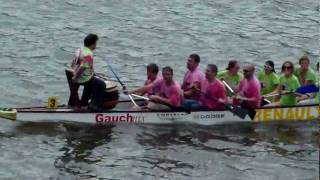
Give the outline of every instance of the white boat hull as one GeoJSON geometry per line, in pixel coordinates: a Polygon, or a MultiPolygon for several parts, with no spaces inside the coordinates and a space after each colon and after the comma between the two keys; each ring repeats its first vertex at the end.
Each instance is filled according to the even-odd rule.
{"type": "Polygon", "coordinates": [[[144,123],[157,124],[180,123],[195,123],[205,125],[209,125],[230,122],[247,122],[251,121],[249,117],[242,119],[226,111],[206,111],[208,112],[202,111],[204,112],[191,112],[190,114],[185,112],[128,112],[96,113],[56,113],[52,112],[48,113],[41,113],[41,115],[38,113],[17,113],[17,120],[24,121],[38,122],[41,121],[66,121],[86,123],[108,124],[111,123],[144,123]]]}
{"type": "Polygon", "coordinates": [[[40,109],[18,109],[15,120],[36,122],[51,121],[62,121],[86,123],[108,124],[123,123],[128,123],[132,124],[139,123],[160,124],[177,123],[193,123],[203,125],[210,125],[239,122],[257,122],[280,121],[308,121],[319,120],[320,113],[320,109],[319,105],[312,105],[308,106],[292,107],[270,108],[266,108],[256,109],[256,115],[253,120],[248,116],[242,119],[234,115],[229,111],[193,111],[189,113],[184,111],[164,112],[126,111],[112,111],[99,113],[85,112],[76,112],[71,109],[63,108],[54,110],[40,109]]]}

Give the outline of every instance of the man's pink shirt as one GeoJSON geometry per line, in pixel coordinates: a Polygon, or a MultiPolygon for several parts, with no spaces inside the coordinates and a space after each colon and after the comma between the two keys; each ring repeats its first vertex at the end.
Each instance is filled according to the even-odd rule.
{"type": "Polygon", "coordinates": [[[160,96],[166,98],[168,98],[170,102],[170,105],[177,107],[181,106],[181,103],[183,99],[183,96],[181,88],[179,84],[174,80],[173,79],[174,83],[172,85],[168,86],[166,85],[164,80],[162,79],[153,84],[153,88],[159,88],[160,96]]]}
{"type": "MultiPolygon", "coordinates": [[[[200,70],[198,67],[193,71],[188,70],[185,74],[183,81],[182,86],[181,86],[184,91],[190,89],[193,84],[197,82],[197,83],[201,84],[205,79],[204,73],[200,71],[200,70]]],[[[200,94],[196,93],[190,98],[193,99],[198,100],[200,98],[200,94]]],[[[202,87],[199,88],[202,89],[202,87]]]]}
{"type": "MultiPolygon", "coordinates": [[[[147,95],[153,95],[157,93],[159,93],[160,90],[158,86],[153,86],[147,93],[147,95]]],[[[145,85],[147,85],[152,83],[155,84],[163,79],[161,78],[163,77],[157,76],[155,80],[151,81],[150,79],[145,80],[144,86],[145,85]]]]}
{"type": "Polygon", "coordinates": [[[220,80],[216,79],[212,82],[211,83],[206,79],[201,83],[202,91],[203,92],[200,98],[200,102],[201,104],[209,109],[217,110],[221,110],[224,109],[224,105],[218,102],[217,100],[220,99],[225,100],[226,97],[225,92],[224,86],[220,80]]]}
{"type": "Polygon", "coordinates": [[[257,77],[252,77],[254,78],[248,79],[245,78],[241,80],[237,91],[239,95],[240,95],[247,98],[253,98],[253,97],[257,100],[253,101],[246,101],[246,103],[249,107],[254,108],[256,108],[260,107],[261,99],[261,86],[260,82],[255,78],[257,77]]]}

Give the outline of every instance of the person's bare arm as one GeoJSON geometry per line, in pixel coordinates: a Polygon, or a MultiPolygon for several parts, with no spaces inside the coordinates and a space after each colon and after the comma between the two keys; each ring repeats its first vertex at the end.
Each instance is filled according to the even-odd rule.
{"type": "Polygon", "coordinates": [[[72,76],[72,81],[76,81],[81,74],[83,73],[85,68],[81,67],[79,67],[74,73],[73,78],[72,76]]]}
{"type": "Polygon", "coordinates": [[[189,97],[193,95],[193,94],[197,92],[197,89],[200,89],[201,85],[200,86],[200,82],[197,81],[193,83],[191,87],[191,88],[188,89],[183,92],[183,93],[185,97],[189,97]]]}
{"type": "Polygon", "coordinates": [[[275,89],[275,90],[270,93],[269,93],[264,96],[270,96],[274,95],[279,94],[282,92],[282,88],[283,89],[281,85],[279,84],[275,89]]]}
{"type": "Polygon", "coordinates": [[[129,94],[135,94],[142,95],[144,94],[151,89],[154,85],[154,83],[150,83],[150,84],[142,86],[143,87],[139,87],[135,89],[128,91],[126,92],[129,94]]]}
{"type": "Polygon", "coordinates": [[[152,101],[167,105],[171,105],[170,99],[158,96],[159,95],[153,95],[149,96],[150,100],[152,100],[152,101]]]}

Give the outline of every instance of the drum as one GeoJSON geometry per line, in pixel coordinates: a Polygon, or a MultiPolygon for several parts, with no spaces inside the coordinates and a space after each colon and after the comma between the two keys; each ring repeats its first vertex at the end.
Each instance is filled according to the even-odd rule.
{"type": "Polygon", "coordinates": [[[105,81],[106,85],[106,89],[103,98],[104,100],[102,106],[106,109],[111,109],[115,107],[117,105],[119,97],[119,91],[117,86],[117,82],[113,81],[105,81]]]}

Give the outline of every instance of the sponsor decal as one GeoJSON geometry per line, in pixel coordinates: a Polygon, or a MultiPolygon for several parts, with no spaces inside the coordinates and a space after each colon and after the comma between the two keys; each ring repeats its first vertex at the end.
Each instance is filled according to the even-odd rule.
{"type": "Polygon", "coordinates": [[[222,119],[226,116],[225,115],[224,113],[212,113],[208,114],[198,114],[193,117],[196,119],[222,119]]]}
{"type": "Polygon", "coordinates": [[[144,121],[144,117],[142,116],[130,115],[132,114],[128,113],[124,115],[107,115],[99,113],[98,115],[97,113],[95,117],[96,123],[116,123],[120,122],[129,123],[143,123],[144,121]]]}
{"type": "Polygon", "coordinates": [[[294,108],[278,108],[264,109],[260,109],[256,110],[256,115],[254,119],[256,121],[263,121],[282,120],[312,120],[320,116],[320,112],[319,108],[315,109],[314,107],[296,107],[294,108]]]}
{"type": "Polygon", "coordinates": [[[188,117],[188,114],[183,112],[175,112],[171,113],[157,113],[157,117],[163,120],[180,120],[186,117],[187,115],[188,117]]]}
{"type": "MultiPolygon", "coordinates": [[[[191,114],[185,113],[177,112],[179,113],[158,113],[157,116],[158,117],[163,120],[173,120],[171,121],[178,120],[182,120],[186,118],[186,117],[190,115],[191,114]]],[[[193,119],[221,119],[225,118],[225,114],[223,113],[214,113],[208,112],[210,113],[200,113],[202,114],[197,113],[193,115],[193,119]]]]}

